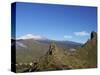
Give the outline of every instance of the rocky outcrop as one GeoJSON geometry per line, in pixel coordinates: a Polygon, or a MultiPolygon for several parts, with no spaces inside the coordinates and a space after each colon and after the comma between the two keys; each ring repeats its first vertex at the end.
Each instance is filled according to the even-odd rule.
{"type": "Polygon", "coordinates": [[[91,33],[91,41],[93,38],[97,38],[97,33],[93,31],[91,33]]]}
{"type": "Polygon", "coordinates": [[[81,60],[85,61],[84,65],[85,64],[84,66],[83,64],[83,68],[96,68],[97,66],[97,33],[95,32],[91,32],[90,38],[91,37],[78,51],[77,52],[78,55],[81,60]]]}

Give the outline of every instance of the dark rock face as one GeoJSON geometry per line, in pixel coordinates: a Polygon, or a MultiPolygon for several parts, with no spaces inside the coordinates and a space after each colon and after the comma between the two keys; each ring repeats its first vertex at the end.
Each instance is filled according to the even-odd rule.
{"type": "Polygon", "coordinates": [[[49,47],[49,49],[48,54],[51,55],[52,55],[53,51],[54,51],[56,46],[54,45],[56,44],[51,44],[49,47]]]}
{"type": "Polygon", "coordinates": [[[93,31],[91,33],[91,40],[95,37],[97,37],[97,33],[93,31]]]}

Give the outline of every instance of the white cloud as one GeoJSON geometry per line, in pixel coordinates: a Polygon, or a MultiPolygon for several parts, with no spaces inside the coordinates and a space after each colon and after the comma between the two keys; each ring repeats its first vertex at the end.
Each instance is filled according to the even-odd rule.
{"type": "Polygon", "coordinates": [[[23,36],[22,36],[16,39],[32,39],[39,40],[43,40],[47,38],[44,37],[39,35],[27,34],[23,36]]]}
{"type": "Polygon", "coordinates": [[[74,35],[79,36],[88,36],[89,34],[89,33],[85,31],[82,31],[78,32],[74,32],[74,35]]]}
{"type": "Polygon", "coordinates": [[[73,37],[70,35],[64,35],[64,36],[65,39],[69,39],[73,37]]]}

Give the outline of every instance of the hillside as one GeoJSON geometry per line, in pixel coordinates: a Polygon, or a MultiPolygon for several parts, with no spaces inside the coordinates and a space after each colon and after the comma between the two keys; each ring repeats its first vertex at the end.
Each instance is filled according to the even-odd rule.
{"type": "Polygon", "coordinates": [[[42,56],[47,52],[49,46],[46,44],[42,44],[33,39],[29,39],[25,40],[17,40],[17,42],[20,42],[16,44],[17,47],[16,48],[16,58],[17,62],[21,62],[24,63],[24,62],[28,63],[32,61],[37,59],[42,56]],[[17,46],[19,43],[23,44],[25,47],[21,46],[17,46]],[[24,57],[24,61],[23,59],[24,57]],[[27,59],[28,59],[28,60],[27,61],[27,59]]]}
{"type": "Polygon", "coordinates": [[[53,43],[49,46],[49,50],[44,57],[41,58],[43,59],[40,59],[39,67],[40,71],[45,70],[49,70],[47,71],[52,70],[60,70],[65,69],[69,69],[71,68],[67,65],[66,64],[64,61],[65,59],[64,60],[65,57],[64,50],[62,50],[58,49],[55,43],[53,43]]]}
{"type": "MultiPolygon", "coordinates": [[[[49,43],[47,48],[46,50],[45,48],[46,52],[42,56],[35,60],[32,60],[31,66],[30,64],[26,66],[25,65],[21,66],[18,66],[17,68],[17,72],[27,72],[42,71],[47,71],[58,70],[62,70],[77,69],[92,68],[96,68],[97,66],[97,33],[95,32],[91,32],[90,38],[84,45],[78,46],[75,48],[77,50],[73,51],[65,50],[64,48],[60,48],[58,44],[57,46],[57,42],[55,42],[55,41],[50,44],[49,46],[49,43]],[[20,68],[23,67],[22,69],[20,68]]],[[[28,55],[32,57],[30,58],[34,58],[34,54],[33,57],[30,55],[28,55]]],[[[37,44],[41,43],[43,44],[43,40],[42,42],[40,42],[37,44]]],[[[45,41],[44,43],[46,43],[47,45],[48,42],[45,41]]],[[[65,48],[68,49],[70,48],[65,48]]],[[[37,40],[36,42],[38,42],[37,40]]],[[[35,47],[34,45],[33,47],[35,47]]],[[[33,42],[32,43],[33,45],[33,42]]],[[[35,44],[36,46],[36,43],[35,44]]]]}
{"type": "Polygon", "coordinates": [[[91,35],[90,39],[78,50],[77,50],[76,54],[77,53],[79,59],[85,61],[84,65],[86,65],[82,68],[96,68],[97,66],[97,33],[96,32],[92,32],[91,35]]]}
{"type": "MultiPolygon", "coordinates": [[[[48,50],[49,48],[49,46],[52,42],[52,40],[37,40],[30,38],[32,39],[22,39],[16,40],[16,56],[17,62],[27,62],[27,63],[32,61],[35,60],[36,60],[42,56],[44,56],[48,50]],[[24,59],[24,60],[21,59],[25,58],[24,59]]],[[[70,48],[76,48],[81,46],[81,44],[79,43],[68,41],[54,41],[58,48],[60,49],[64,49],[65,51],[69,50],[70,52],[70,48]]]]}

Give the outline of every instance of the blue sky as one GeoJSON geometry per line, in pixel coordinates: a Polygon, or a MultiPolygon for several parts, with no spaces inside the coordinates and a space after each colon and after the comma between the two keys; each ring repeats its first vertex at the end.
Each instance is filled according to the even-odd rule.
{"type": "Polygon", "coordinates": [[[19,37],[28,34],[38,35],[46,37],[50,39],[57,40],[68,40],[83,43],[85,42],[89,39],[91,31],[97,31],[97,8],[95,7],[87,7],[77,6],[61,5],[42,4],[30,3],[17,3],[16,6],[16,36],[19,37]]]}

